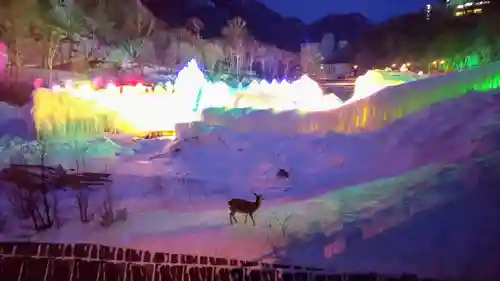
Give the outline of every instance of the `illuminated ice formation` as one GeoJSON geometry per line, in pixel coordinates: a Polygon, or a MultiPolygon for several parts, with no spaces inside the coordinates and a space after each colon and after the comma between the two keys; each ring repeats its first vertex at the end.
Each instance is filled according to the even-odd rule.
{"type": "MultiPolygon", "coordinates": [[[[61,86],[54,86],[51,90],[43,88],[37,89],[34,94],[33,114],[38,132],[59,137],[95,137],[107,131],[137,134],[153,131],[173,131],[176,124],[202,120],[202,111],[208,108],[222,108],[226,111],[235,108],[249,108],[255,110],[270,110],[273,114],[285,111],[295,111],[300,115],[309,112],[321,112],[338,108],[345,104],[336,95],[325,95],[319,85],[306,75],[293,82],[272,80],[271,84],[265,81],[252,81],[247,87],[239,86],[233,88],[224,83],[208,81],[193,59],[179,72],[174,84],[169,83],[150,86],[141,84],[120,86],[110,83],[103,89],[96,89],[90,81],[68,82],[61,86]]],[[[408,75],[404,77],[389,73],[373,71],[356,80],[356,92],[352,100],[361,99],[386,86],[400,84],[414,79],[408,75]]]]}
{"type": "Polygon", "coordinates": [[[367,73],[361,76],[356,79],[355,84],[354,94],[350,101],[354,101],[362,99],[372,95],[377,92],[389,86],[394,86],[417,80],[423,78],[417,74],[409,72],[396,72],[384,70],[369,70],[367,73]]]}
{"type": "MultiPolygon", "coordinates": [[[[310,134],[323,135],[330,132],[349,133],[356,133],[377,130],[393,122],[411,114],[421,111],[434,104],[443,101],[459,97],[469,93],[479,92],[498,93],[500,86],[500,62],[478,68],[432,77],[412,83],[408,83],[400,87],[388,87],[366,98],[353,102],[349,100],[337,109],[310,112],[288,111],[278,113],[269,110],[253,111],[234,109],[223,110],[214,108],[206,109],[203,113],[203,123],[210,126],[215,125],[224,127],[237,131],[268,132],[286,134],[310,134]]],[[[321,102],[325,102],[327,95],[321,102]]]]}

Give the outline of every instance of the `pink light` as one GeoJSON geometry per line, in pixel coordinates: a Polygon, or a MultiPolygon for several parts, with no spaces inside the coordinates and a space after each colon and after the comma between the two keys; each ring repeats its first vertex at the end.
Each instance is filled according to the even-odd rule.
{"type": "Polygon", "coordinates": [[[36,78],[38,79],[35,79],[33,83],[35,88],[37,89],[43,87],[43,80],[40,78],[36,78]]]}

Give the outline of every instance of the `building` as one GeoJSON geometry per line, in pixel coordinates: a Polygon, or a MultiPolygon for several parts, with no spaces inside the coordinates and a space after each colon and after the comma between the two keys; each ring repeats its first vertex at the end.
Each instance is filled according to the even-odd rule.
{"type": "Polygon", "coordinates": [[[435,5],[427,4],[424,8],[424,13],[427,20],[431,19],[433,13],[437,11],[441,12],[444,10],[448,10],[454,16],[458,17],[470,15],[478,15],[483,13],[485,8],[494,0],[442,0],[441,4],[433,4],[435,5]]]}
{"type": "Polygon", "coordinates": [[[454,16],[464,16],[476,14],[481,14],[490,2],[489,0],[443,0],[446,7],[452,10],[454,16]]]}
{"type": "Polygon", "coordinates": [[[338,79],[350,75],[352,72],[352,65],[347,61],[338,59],[344,49],[348,44],[348,41],[340,40],[334,45],[336,45],[331,54],[326,54],[331,59],[325,59],[320,50],[321,48],[321,43],[303,43],[301,46],[301,51],[300,55],[301,59],[301,67],[303,74],[306,74],[312,78],[317,80],[330,79],[338,79]]]}

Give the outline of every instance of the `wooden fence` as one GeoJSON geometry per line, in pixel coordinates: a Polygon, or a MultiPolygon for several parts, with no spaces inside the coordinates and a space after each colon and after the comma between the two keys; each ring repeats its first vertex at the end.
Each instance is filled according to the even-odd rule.
{"type": "Polygon", "coordinates": [[[413,275],[404,275],[396,277],[382,276],[375,274],[331,274],[316,268],[264,263],[212,257],[169,253],[155,253],[137,250],[87,244],[57,244],[35,243],[0,243],[0,280],[11,281],[370,281],[420,281],[424,280],[431,281],[430,279],[420,279],[413,275]]]}

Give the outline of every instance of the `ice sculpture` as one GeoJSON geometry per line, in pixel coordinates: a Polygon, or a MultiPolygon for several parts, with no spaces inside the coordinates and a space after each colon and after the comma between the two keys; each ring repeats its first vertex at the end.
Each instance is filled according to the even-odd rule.
{"type": "Polygon", "coordinates": [[[195,60],[193,59],[179,72],[177,77],[175,81],[174,88],[175,93],[182,101],[184,106],[188,107],[193,106],[192,111],[197,112],[199,109],[199,101],[201,97],[202,93],[202,89],[205,84],[208,83],[205,79],[203,72],[199,68],[195,60]]]}
{"type": "Polygon", "coordinates": [[[369,70],[367,73],[357,78],[355,82],[355,87],[354,94],[350,101],[351,102],[368,97],[381,90],[389,86],[394,86],[417,80],[423,78],[417,74],[410,72],[397,72],[382,70],[369,70]]]}

